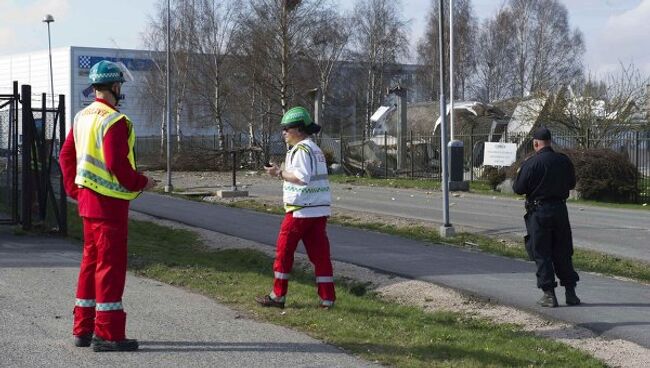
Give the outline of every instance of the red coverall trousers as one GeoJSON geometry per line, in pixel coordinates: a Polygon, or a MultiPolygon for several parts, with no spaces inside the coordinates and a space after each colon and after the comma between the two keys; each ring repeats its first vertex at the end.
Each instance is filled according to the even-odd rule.
{"type": "Polygon", "coordinates": [[[98,219],[83,217],[84,244],[75,303],[73,334],[77,336],[93,334],[105,340],[120,341],[125,339],[126,314],[123,310],[122,303],[122,297],[125,285],[127,262],[127,234],[128,218],[117,220],[98,219]]]}
{"type": "Polygon", "coordinates": [[[276,256],[273,268],[274,272],[274,284],[273,291],[270,296],[279,301],[284,301],[288,288],[288,280],[294,261],[294,254],[300,240],[302,240],[310,261],[314,265],[318,294],[320,298],[320,303],[325,306],[331,306],[336,299],[333,278],[333,270],[330,255],[330,246],[326,231],[327,217],[301,218],[294,218],[292,213],[287,213],[282,223],[276,246],[276,256]]]}

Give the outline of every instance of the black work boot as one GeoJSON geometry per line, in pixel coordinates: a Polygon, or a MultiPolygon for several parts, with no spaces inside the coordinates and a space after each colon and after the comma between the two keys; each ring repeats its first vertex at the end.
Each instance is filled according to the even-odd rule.
{"type": "Polygon", "coordinates": [[[85,335],[75,335],[74,338],[74,345],[77,347],[88,347],[92,344],[91,343],[93,336],[93,334],[89,334],[85,335]]]}
{"type": "Polygon", "coordinates": [[[262,306],[267,307],[273,307],[283,309],[285,305],[284,301],[277,301],[269,296],[270,295],[266,295],[264,296],[257,297],[256,296],[255,301],[262,306]]]}
{"type": "Polygon", "coordinates": [[[576,294],[575,289],[575,287],[565,287],[565,291],[566,303],[567,305],[572,306],[581,304],[581,301],[576,294]]]}
{"type": "Polygon", "coordinates": [[[136,351],[139,347],[137,340],[133,339],[126,339],[119,341],[111,341],[105,340],[95,336],[92,341],[93,352],[113,352],[132,351],[136,351]]]}
{"type": "Polygon", "coordinates": [[[557,299],[555,293],[553,289],[549,290],[544,291],[544,295],[538,300],[537,304],[538,304],[543,307],[557,307],[558,305],[557,299]]]}

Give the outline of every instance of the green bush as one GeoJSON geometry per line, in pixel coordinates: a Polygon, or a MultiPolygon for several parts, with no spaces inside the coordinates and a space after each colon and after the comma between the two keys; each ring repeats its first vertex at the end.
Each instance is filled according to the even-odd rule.
{"type": "MultiPolygon", "coordinates": [[[[576,188],[583,199],[618,202],[627,202],[632,201],[639,195],[639,188],[637,184],[639,172],[626,156],[609,149],[585,149],[579,150],[567,149],[560,151],[568,155],[575,167],[577,182],[576,188]]],[[[509,168],[508,177],[514,178],[517,171],[524,159],[520,159],[509,168]]]]}
{"type": "Polygon", "coordinates": [[[489,185],[492,190],[496,190],[497,186],[505,180],[507,175],[507,168],[500,168],[493,166],[485,166],[482,174],[481,178],[487,181],[489,185]]]}
{"type": "Polygon", "coordinates": [[[322,151],[326,161],[327,167],[330,167],[330,165],[336,162],[334,153],[331,149],[325,148],[326,149],[322,149],[322,151]]]}
{"type": "Polygon", "coordinates": [[[639,193],[639,189],[637,183],[639,173],[635,167],[625,155],[608,149],[591,149],[589,150],[568,150],[565,152],[572,160],[576,169],[576,175],[578,181],[576,189],[581,193],[582,198],[586,199],[621,202],[628,202],[634,200],[639,193]]]}

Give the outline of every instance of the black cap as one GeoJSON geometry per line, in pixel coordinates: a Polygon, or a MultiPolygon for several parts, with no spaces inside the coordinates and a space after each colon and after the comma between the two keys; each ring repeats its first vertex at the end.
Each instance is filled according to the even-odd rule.
{"type": "Polygon", "coordinates": [[[534,131],[533,135],[533,139],[547,141],[551,140],[551,133],[549,129],[545,127],[539,127],[534,131]]]}

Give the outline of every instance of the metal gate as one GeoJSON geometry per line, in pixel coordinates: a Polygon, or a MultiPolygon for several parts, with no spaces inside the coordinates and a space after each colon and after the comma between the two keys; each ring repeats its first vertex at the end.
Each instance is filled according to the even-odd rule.
{"type": "Polygon", "coordinates": [[[12,94],[0,94],[0,224],[16,224],[19,220],[19,182],[18,159],[18,139],[19,99],[18,82],[13,82],[12,94]]]}
{"type": "Polygon", "coordinates": [[[58,162],[58,156],[65,137],[65,99],[63,95],[58,95],[58,105],[47,107],[47,95],[33,96],[30,85],[22,85],[18,94],[18,83],[14,82],[12,95],[0,95],[0,140],[2,171],[0,176],[2,195],[0,201],[0,220],[4,223],[20,223],[25,231],[35,227],[45,231],[65,234],[67,230],[67,204],[62,177],[58,162]]]}

